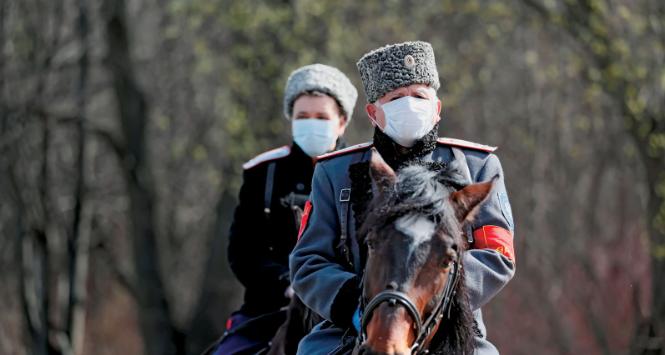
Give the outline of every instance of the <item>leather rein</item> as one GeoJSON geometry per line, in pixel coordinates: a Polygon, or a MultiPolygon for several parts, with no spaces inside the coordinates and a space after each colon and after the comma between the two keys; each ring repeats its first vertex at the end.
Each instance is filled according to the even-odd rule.
{"type": "Polygon", "coordinates": [[[443,291],[438,295],[439,300],[436,306],[429,316],[423,321],[414,302],[410,299],[406,293],[392,290],[386,290],[379,293],[365,306],[361,303],[361,329],[358,340],[357,345],[361,344],[367,340],[366,328],[371,318],[372,313],[383,303],[386,302],[393,307],[398,304],[404,307],[409,315],[413,320],[416,333],[416,338],[410,349],[412,354],[427,353],[429,350],[423,350],[426,340],[434,329],[441,321],[446,313],[449,318],[458,282],[460,278],[462,265],[458,262],[452,262],[447,281],[443,291]]]}

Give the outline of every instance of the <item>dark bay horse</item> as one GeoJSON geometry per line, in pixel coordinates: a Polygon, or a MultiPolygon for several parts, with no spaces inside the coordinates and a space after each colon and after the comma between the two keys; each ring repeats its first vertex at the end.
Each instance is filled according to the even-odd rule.
{"type": "MultiPolygon", "coordinates": [[[[466,248],[462,227],[465,222],[471,220],[475,211],[491,192],[495,180],[466,186],[463,174],[453,165],[418,163],[402,168],[396,173],[374,149],[368,168],[373,186],[373,194],[358,234],[360,243],[365,246],[367,256],[363,282],[361,331],[354,346],[352,341],[342,348],[340,354],[351,352],[364,355],[383,354],[473,354],[473,319],[466,297],[462,256],[466,248]]],[[[274,355],[295,354],[299,340],[323,319],[310,310],[294,295],[287,311],[286,320],[268,346],[250,353],[274,355]]]]}
{"type": "Polygon", "coordinates": [[[475,211],[491,192],[496,176],[492,181],[468,185],[452,164],[434,167],[425,163],[415,164],[402,168],[396,173],[374,150],[370,164],[370,173],[374,188],[373,196],[358,236],[367,249],[367,255],[361,304],[361,329],[354,352],[365,355],[378,354],[472,354],[474,349],[473,340],[473,319],[464,286],[464,271],[461,258],[467,246],[462,231],[463,224],[472,218],[475,211]]]}

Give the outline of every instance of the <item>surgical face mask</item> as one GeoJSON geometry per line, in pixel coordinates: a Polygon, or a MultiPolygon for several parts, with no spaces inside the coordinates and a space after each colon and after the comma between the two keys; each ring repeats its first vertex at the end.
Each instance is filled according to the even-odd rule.
{"type": "Polygon", "coordinates": [[[400,145],[406,147],[412,147],[416,141],[420,139],[433,129],[435,123],[434,118],[436,101],[406,96],[384,104],[380,105],[384,112],[385,116],[385,125],[383,132],[400,145]]]}
{"type": "Polygon", "coordinates": [[[327,120],[312,118],[306,118],[302,119],[294,119],[292,125],[292,130],[294,142],[310,157],[315,157],[331,150],[337,138],[336,126],[340,124],[338,120],[327,120]]]}

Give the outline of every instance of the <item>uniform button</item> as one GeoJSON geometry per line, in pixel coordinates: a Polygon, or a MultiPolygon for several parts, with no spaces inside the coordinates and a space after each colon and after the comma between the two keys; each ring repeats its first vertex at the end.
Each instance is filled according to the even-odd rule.
{"type": "Polygon", "coordinates": [[[305,187],[303,183],[299,183],[296,185],[296,189],[299,191],[303,191],[305,187]]]}

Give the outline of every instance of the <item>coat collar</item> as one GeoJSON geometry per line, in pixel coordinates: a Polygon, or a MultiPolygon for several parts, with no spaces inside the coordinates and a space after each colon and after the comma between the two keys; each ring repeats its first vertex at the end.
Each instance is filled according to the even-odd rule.
{"type": "Polygon", "coordinates": [[[373,139],[374,145],[385,161],[394,169],[398,169],[414,161],[423,160],[431,160],[432,153],[437,148],[438,130],[438,122],[424,137],[419,140],[410,148],[403,147],[396,143],[388,136],[377,127],[375,127],[374,135],[373,139]]]}

